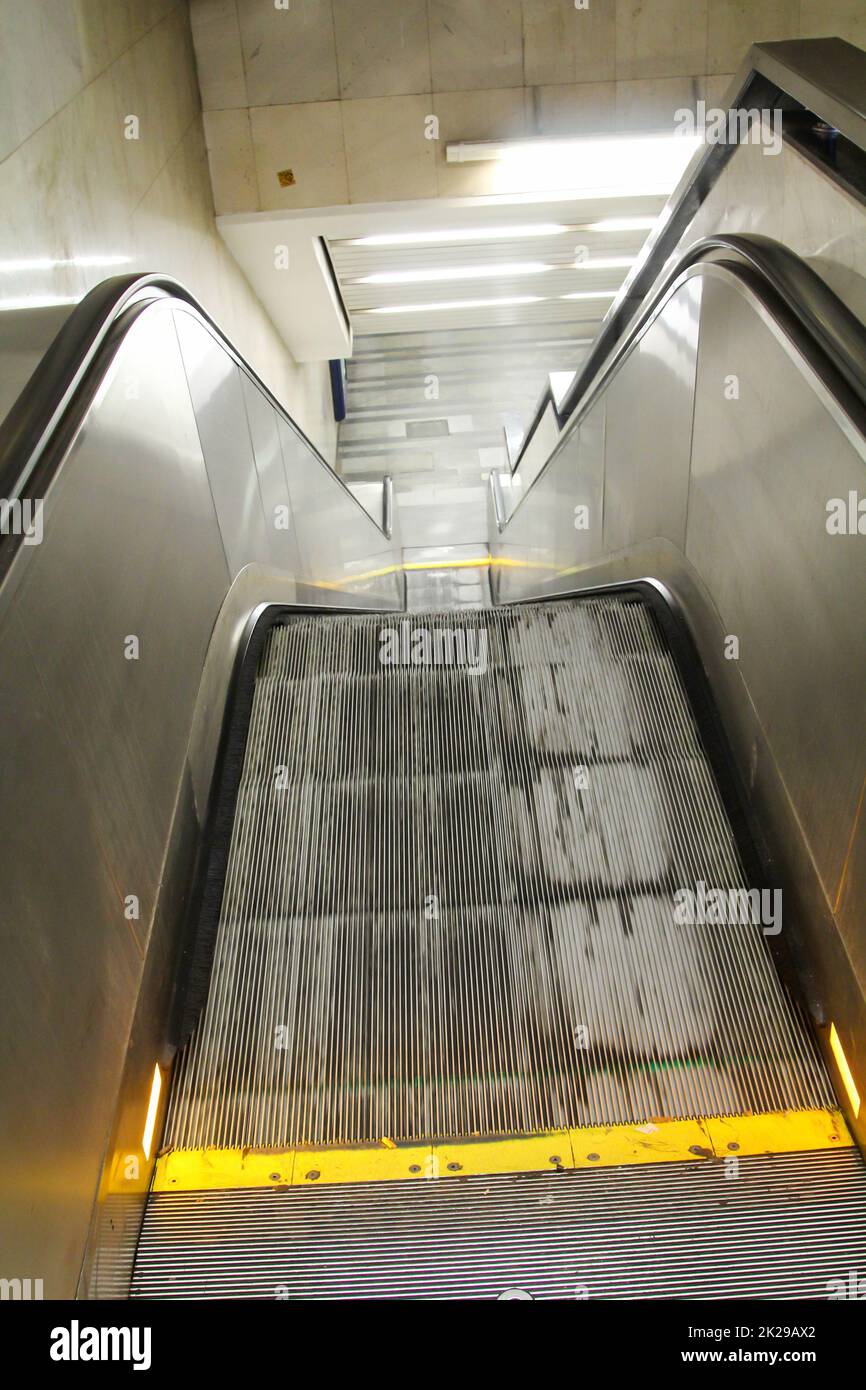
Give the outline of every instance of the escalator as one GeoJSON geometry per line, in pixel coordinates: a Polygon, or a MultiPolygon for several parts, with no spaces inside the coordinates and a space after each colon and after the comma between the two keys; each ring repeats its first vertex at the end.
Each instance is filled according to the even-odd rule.
{"type": "Polygon", "coordinates": [[[22,1270],[39,1258],[52,1298],[841,1298],[866,1261],[866,1002],[863,581],[866,570],[856,499],[866,492],[866,327],[802,258],[768,237],[717,232],[672,253],[664,220],[653,275],[640,268],[638,302],[575,382],[551,457],[530,481],[490,474],[490,543],[449,564],[403,551],[387,478],[377,507],[363,507],[207,314],[175,281],[152,275],[106,281],[75,309],[0,431],[0,478],[5,497],[38,509],[39,531],[5,525],[0,544],[0,708],[8,736],[0,779],[4,941],[4,1096],[15,1123],[3,1129],[3,1251],[22,1270]],[[828,502],[843,498],[856,522],[846,535],[827,528],[828,502]]]}
{"type": "Polygon", "coordinates": [[[648,593],[626,592],[490,612],[415,614],[408,618],[279,615],[267,633],[258,665],[207,1008],[179,1063],[132,1282],[134,1297],[548,1296],[814,1295],[866,1242],[866,1178],[801,1011],[777,972],[760,912],[698,925],[671,916],[676,885],[719,885],[746,894],[748,877],[707,751],[670,646],[670,619],[648,593]],[[635,1243],[652,1241],[654,1267],[635,1272],[635,1243]]]}

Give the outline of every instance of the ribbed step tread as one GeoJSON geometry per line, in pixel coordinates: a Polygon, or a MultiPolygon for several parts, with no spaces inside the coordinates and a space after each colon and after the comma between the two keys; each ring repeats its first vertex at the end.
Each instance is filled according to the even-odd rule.
{"type": "Polygon", "coordinates": [[[866,1169],[857,1151],[849,1150],[718,1161],[530,1175],[429,1179],[320,1188],[153,1194],[149,1200],[133,1280],[133,1298],[353,1299],[364,1298],[467,1299],[516,1297],[582,1299],[686,1298],[690,1299],[863,1297],[856,1281],[866,1278],[866,1169]]]}
{"type": "Polygon", "coordinates": [[[680,925],[674,919],[674,893],[701,883],[727,889],[746,887],[735,842],[677,672],[649,609],[631,598],[615,596],[508,610],[427,615],[405,618],[294,616],[268,636],[257,683],[209,1000],[197,1032],[180,1060],[164,1142],[186,1148],[407,1140],[824,1106],[832,1096],[799,1013],[776,975],[767,940],[755,924],[680,925]],[[426,632],[433,664],[415,664],[417,632],[426,632]],[[463,662],[436,663],[439,650],[463,651],[463,662]]]}

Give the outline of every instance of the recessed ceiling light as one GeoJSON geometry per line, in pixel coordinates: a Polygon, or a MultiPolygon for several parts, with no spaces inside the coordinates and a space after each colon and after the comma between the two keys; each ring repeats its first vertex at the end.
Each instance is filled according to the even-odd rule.
{"type": "Polygon", "coordinates": [[[513,296],[502,298],[436,302],[406,305],[382,306],[356,312],[382,314],[456,310],[487,307],[512,306],[540,302],[542,302],[544,296],[513,296]]]}
{"type": "Polygon", "coordinates": [[[432,244],[480,240],[515,239],[558,235],[573,230],[569,224],[551,223],[537,223],[509,226],[484,226],[370,235],[347,240],[346,245],[391,246],[432,244]]]}

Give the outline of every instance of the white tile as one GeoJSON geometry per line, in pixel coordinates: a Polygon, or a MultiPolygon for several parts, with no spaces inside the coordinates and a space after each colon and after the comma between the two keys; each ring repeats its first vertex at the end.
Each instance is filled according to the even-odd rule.
{"type": "Polygon", "coordinates": [[[177,0],[73,0],[84,69],[86,79],[91,80],[165,18],[177,4],[177,0]]]}
{"type": "Polygon", "coordinates": [[[616,77],[621,80],[697,75],[705,73],[709,0],[616,0],[616,77]]]}
{"type": "Polygon", "coordinates": [[[0,158],[5,157],[54,114],[55,106],[50,66],[45,60],[43,32],[40,11],[35,4],[22,4],[19,0],[0,0],[0,31],[3,35],[4,57],[2,79],[0,83],[0,158]]]}
{"type": "Polygon", "coordinates": [[[185,7],[178,7],[112,64],[105,74],[115,90],[116,112],[105,135],[106,140],[120,139],[126,162],[127,174],[133,206],[143,196],[194,117],[198,107],[191,39],[185,7]],[[138,138],[127,138],[126,131],[134,129],[127,119],[132,116],[138,119],[138,138]]]}
{"type": "Polygon", "coordinates": [[[81,90],[85,84],[84,63],[77,22],[76,7],[73,0],[42,0],[39,10],[41,16],[45,58],[50,72],[55,111],[59,110],[81,90]]]}
{"type": "Polygon", "coordinates": [[[797,0],[712,0],[708,13],[707,63],[706,70],[707,74],[721,74],[736,71],[744,59],[752,43],[796,38],[799,30],[799,17],[797,0]]]}
{"type": "Polygon", "coordinates": [[[361,6],[354,0],[333,0],[340,93],[343,98],[354,99],[430,92],[431,81],[426,0],[401,0],[396,7],[392,0],[365,0],[361,6]]]}
{"type": "Polygon", "coordinates": [[[261,209],[312,207],[347,203],[349,199],[341,109],[341,103],[335,101],[288,105],[254,107],[250,112],[251,127],[261,209]],[[289,186],[281,186],[278,176],[280,172],[290,170],[295,181],[289,186]]]}
{"type": "Polygon", "coordinates": [[[524,85],[522,23],[520,0],[428,0],[433,91],[469,90],[500,87],[511,88],[524,85]]]}
{"type": "Polygon", "coordinates": [[[191,0],[190,14],[202,106],[204,110],[244,107],[247,103],[241,42],[235,0],[191,0]]]}
{"type": "MultiPolygon", "coordinates": [[[[120,109],[110,75],[106,72],[88,86],[51,125],[67,131],[67,157],[70,162],[71,202],[61,215],[71,232],[70,240],[86,254],[100,256],[115,253],[120,249],[131,254],[130,211],[133,204],[126,163],[127,151],[121,128],[120,109]],[[99,152],[98,158],[92,157],[95,150],[99,152]]],[[[98,264],[86,269],[94,284],[107,275],[139,268],[135,264],[106,268],[98,264]]],[[[153,158],[154,177],[167,154],[161,146],[153,158]]]]}
{"type": "Polygon", "coordinates": [[[89,81],[105,70],[107,66],[129,48],[134,40],[134,15],[133,6],[125,0],[77,0],[76,15],[85,76],[89,81]]]}
{"type": "Polygon", "coordinates": [[[585,9],[577,9],[573,0],[523,0],[524,60],[526,86],[586,82],[595,83],[613,79],[615,75],[616,18],[613,3],[593,2],[585,9]]]}
{"type": "Polygon", "coordinates": [[[252,106],[321,102],[337,98],[339,94],[335,43],[331,0],[292,0],[289,9],[278,9],[268,0],[236,0],[246,78],[247,101],[252,106]]]}
{"type": "Polygon", "coordinates": [[[259,210],[258,188],[249,113],[246,108],[204,112],[204,127],[215,210],[219,214],[259,210]]]}
{"type": "Polygon", "coordinates": [[[342,102],[342,109],[350,199],[353,203],[436,197],[436,175],[434,143],[425,137],[425,119],[430,113],[430,98],[423,96],[404,96],[342,102]]]}

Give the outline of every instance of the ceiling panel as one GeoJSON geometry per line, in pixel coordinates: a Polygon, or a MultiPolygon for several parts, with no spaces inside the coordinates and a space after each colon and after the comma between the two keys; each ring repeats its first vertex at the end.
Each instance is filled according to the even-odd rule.
{"type": "MultiPolygon", "coordinates": [[[[473,327],[572,322],[591,335],[598,327],[648,234],[647,229],[606,230],[590,228],[587,223],[631,216],[649,217],[661,209],[662,200],[641,199],[631,211],[620,197],[613,203],[532,205],[514,212],[516,226],[556,224],[566,229],[548,234],[417,243],[406,245],[359,244],[351,239],[329,239],[330,252],[356,335],[473,327]],[[396,283],[368,277],[420,274],[428,278],[396,283]],[[595,265],[599,262],[626,260],[627,264],[595,265]],[[588,298],[567,298],[573,294],[587,294],[588,298]],[[526,265],[545,269],[523,270],[526,265]]],[[[473,227],[472,209],[463,209],[453,225],[460,231],[473,227]]],[[[388,234],[401,234],[398,217],[388,234]]]]}

